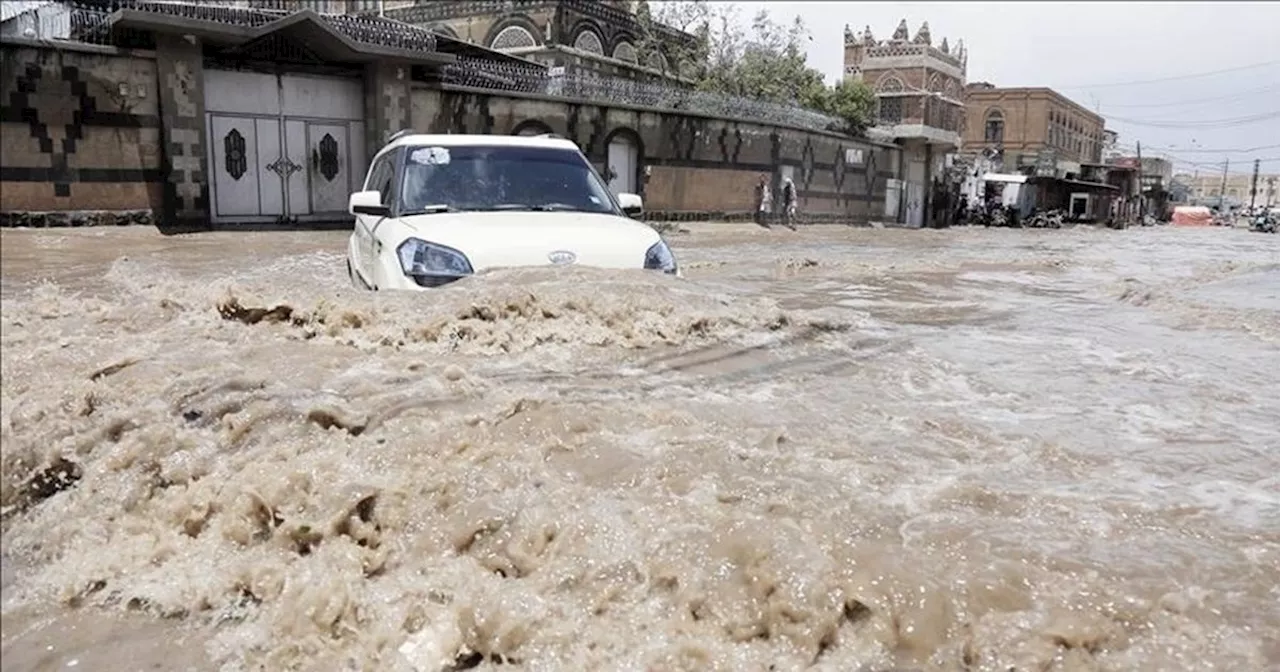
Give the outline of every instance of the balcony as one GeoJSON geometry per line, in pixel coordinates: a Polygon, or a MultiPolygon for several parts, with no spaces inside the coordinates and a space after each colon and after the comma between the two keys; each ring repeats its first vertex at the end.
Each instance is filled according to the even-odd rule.
{"type": "Polygon", "coordinates": [[[921,139],[931,144],[946,145],[956,149],[960,143],[960,132],[963,123],[964,107],[957,101],[952,101],[937,95],[923,93],[881,94],[878,98],[877,125],[896,138],[904,140],[921,139]]]}

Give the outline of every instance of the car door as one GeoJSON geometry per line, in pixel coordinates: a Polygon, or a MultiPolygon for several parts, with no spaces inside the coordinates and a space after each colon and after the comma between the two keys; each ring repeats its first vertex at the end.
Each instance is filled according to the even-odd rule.
{"type": "MultiPolygon", "coordinates": [[[[377,245],[375,239],[377,226],[384,217],[368,215],[357,215],[356,219],[358,255],[357,269],[368,286],[374,286],[374,271],[376,264],[377,245]]],[[[376,190],[380,192],[383,204],[390,205],[393,201],[394,168],[397,152],[390,152],[377,159],[371,169],[363,189],[368,190],[376,190]]]]}

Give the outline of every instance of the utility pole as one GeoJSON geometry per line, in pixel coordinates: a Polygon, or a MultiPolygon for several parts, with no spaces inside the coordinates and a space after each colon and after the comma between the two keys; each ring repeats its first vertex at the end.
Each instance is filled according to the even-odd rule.
{"type": "Polygon", "coordinates": [[[1256,159],[1253,172],[1251,184],[1251,192],[1250,211],[1252,212],[1256,204],[1257,189],[1259,177],[1260,165],[1260,159],[1256,159]]]}
{"type": "Polygon", "coordinates": [[[1140,141],[1136,141],[1137,168],[1138,186],[1139,214],[1139,225],[1145,224],[1145,191],[1143,183],[1143,167],[1140,141]]]}
{"type": "Polygon", "coordinates": [[[1224,199],[1228,175],[1229,161],[1229,157],[1224,163],[1222,179],[1220,189],[1218,211],[1222,212],[1224,205],[1224,199]]]}

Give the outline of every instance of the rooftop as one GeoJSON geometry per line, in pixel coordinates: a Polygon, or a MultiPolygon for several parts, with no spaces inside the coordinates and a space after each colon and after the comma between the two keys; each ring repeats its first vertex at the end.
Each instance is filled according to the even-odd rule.
{"type": "Polygon", "coordinates": [[[322,56],[334,60],[367,60],[371,58],[390,57],[416,62],[449,63],[460,57],[470,57],[538,69],[545,69],[530,61],[438,34],[426,29],[381,17],[320,13],[308,8],[278,10],[184,2],[145,0],[82,0],[72,3],[72,39],[82,41],[105,41],[116,27],[164,31],[177,31],[198,36],[220,45],[242,45],[278,32],[291,34],[322,56]]]}
{"type": "Polygon", "coordinates": [[[928,22],[923,22],[912,39],[906,20],[902,19],[890,39],[884,40],[876,39],[869,26],[855,33],[847,23],[844,30],[844,42],[846,46],[858,46],[867,50],[867,55],[871,57],[904,55],[911,54],[928,54],[963,68],[967,63],[967,51],[962,40],[957,40],[954,48],[949,44],[949,40],[944,37],[939,45],[934,46],[928,22]]]}
{"type": "Polygon", "coordinates": [[[968,84],[965,88],[965,95],[970,100],[987,96],[996,96],[1012,94],[1028,94],[1039,93],[1057,99],[1074,107],[1077,111],[1097,120],[1105,122],[1105,118],[1052,88],[1040,86],[1030,87],[998,87],[986,82],[976,82],[968,84]]]}

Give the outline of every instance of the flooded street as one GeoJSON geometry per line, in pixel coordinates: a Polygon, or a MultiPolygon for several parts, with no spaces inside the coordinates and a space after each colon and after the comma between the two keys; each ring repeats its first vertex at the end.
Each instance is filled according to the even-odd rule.
{"type": "Polygon", "coordinates": [[[795,232],[742,225],[687,225],[692,231],[668,236],[687,278],[577,268],[497,271],[424,294],[370,294],[351,289],[343,265],[345,233],[218,233],[166,238],[146,229],[2,231],[3,655],[6,670],[267,670],[705,670],[1260,671],[1280,669],[1280,255],[1276,237],[1223,229],[907,231],[818,227],[795,232]]]}

